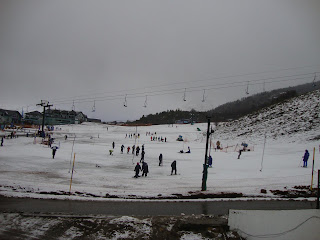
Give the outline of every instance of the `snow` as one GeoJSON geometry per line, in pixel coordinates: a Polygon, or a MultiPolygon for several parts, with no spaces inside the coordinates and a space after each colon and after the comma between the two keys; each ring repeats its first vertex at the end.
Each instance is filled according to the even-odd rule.
{"type": "MultiPolygon", "coordinates": [[[[42,139],[38,138],[35,145],[33,137],[20,137],[12,139],[4,139],[4,146],[0,148],[0,194],[8,196],[25,196],[41,198],[69,198],[71,170],[73,159],[75,153],[75,164],[71,192],[71,197],[77,197],[83,199],[96,199],[103,198],[107,195],[126,198],[141,197],[163,197],[178,194],[187,195],[201,190],[202,174],[205,152],[207,123],[202,123],[191,125],[163,125],[131,127],[125,126],[115,126],[92,123],[84,123],[80,125],[69,125],[57,126],[54,131],[50,133],[55,140],[54,145],[60,147],[52,160],[51,149],[40,143],[42,139]],[[135,145],[145,146],[145,160],[149,166],[149,173],[147,177],[133,178],[135,164],[141,159],[131,153],[127,154],[126,147],[135,145]],[[167,138],[167,142],[151,141],[147,132],[157,133],[153,136],[167,138]],[[173,160],[177,161],[177,175],[170,175],[171,169],[170,165],[173,160]],[[139,139],[129,138],[125,134],[133,134],[137,131],[140,135],[139,139]],[[163,166],[158,165],[159,153],[163,153],[163,166]],[[115,142],[115,148],[112,156],[108,154],[113,142],[115,142]],[[183,143],[175,140],[180,134],[184,137],[183,143]],[[179,153],[182,148],[185,152],[190,145],[191,153],[179,153]],[[125,147],[124,153],[119,152],[122,143],[125,147]],[[63,139],[67,135],[67,140],[63,139]]],[[[304,185],[310,185],[311,181],[313,148],[315,148],[315,169],[320,169],[319,156],[319,140],[315,140],[319,134],[320,127],[319,106],[320,98],[319,90],[315,92],[267,109],[233,122],[219,124],[212,136],[212,141],[214,145],[219,139],[225,151],[215,151],[212,147],[210,151],[213,158],[213,168],[208,169],[207,189],[206,193],[236,192],[252,197],[262,196],[267,197],[274,197],[270,190],[289,188],[304,185]],[[239,160],[238,153],[234,151],[244,141],[255,150],[248,152],[243,152],[239,160]],[[310,155],[307,168],[300,167],[305,148],[309,150],[310,155]],[[262,166],[262,158],[265,134],[266,142],[262,166]],[[267,194],[259,193],[262,188],[267,190],[267,194]]]]}
{"type": "Polygon", "coordinates": [[[184,232],[180,239],[181,240],[208,240],[211,238],[204,238],[200,233],[196,234],[191,232],[184,232]]]}

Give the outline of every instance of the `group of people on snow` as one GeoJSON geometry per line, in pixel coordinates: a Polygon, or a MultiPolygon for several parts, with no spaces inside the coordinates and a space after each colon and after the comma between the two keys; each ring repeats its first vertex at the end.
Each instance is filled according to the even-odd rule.
{"type": "MultiPolygon", "coordinates": [[[[142,178],[143,176],[147,177],[147,175],[149,172],[148,164],[147,163],[143,161],[141,166],[139,162],[138,161],[134,169],[135,175],[134,177],[137,178],[141,176],[139,174],[141,170],[142,172],[142,178]]],[[[173,172],[176,176],[177,174],[177,163],[175,159],[171,164],[171,175],[173,175],[173,172]]],[[[159,159],[159,167],[160,165],[160,161],[162,164],[162,154],[160,154],[159,159]],[[161,161],[160,159],[161,157],[161,161]]]]}
{"type": "Polygon", "coordinates": [[[161,137],[152,136],[150,137],[151,141],[166,142],[167,142],[167,138],[165,137],[164,139],[161,135],[161,137]]]}
{"type": "Polygon", "coordinates": [[[140,171],[142,171],[142,177],[145,176],[146,178],[149,171],[148,166],[149,165],[145,162],[142,162],[142,168],[139,163],[138,161],[137,163],[134,170],[135,172],[135,176],[133,177],[137,178],[141,176],[139,176],[140,171]]]}
{"type": "Polygon", "coordinates": [[[140,133],[136,134],[137,133],[129,134],[126,133],[126,134],[125,138],[129,137],[127,138],[140,138],[140,133]]]}
{"type": "MultiPolygon", "coordinates": [[[[191,150],[189,145],[188,147],[188,151],[185,152],[186,153],[191,153],[191,150]]],[[[184,151],[185,150],[180,150],[180,153],[184,153],[184,151]]]]}

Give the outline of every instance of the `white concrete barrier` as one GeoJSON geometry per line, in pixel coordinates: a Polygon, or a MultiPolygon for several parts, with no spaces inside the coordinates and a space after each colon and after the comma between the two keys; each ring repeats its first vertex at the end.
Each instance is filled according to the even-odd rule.
{"type": "Polygon", "coordinates": [[[295,240],[320,240],[320,210],[316,209],[309,209],[307,210],[229,210],[229,218],[228,223],[230,230],[234,230],[238,232],[240,236],[250,240],[260,239],[295,240]]]}

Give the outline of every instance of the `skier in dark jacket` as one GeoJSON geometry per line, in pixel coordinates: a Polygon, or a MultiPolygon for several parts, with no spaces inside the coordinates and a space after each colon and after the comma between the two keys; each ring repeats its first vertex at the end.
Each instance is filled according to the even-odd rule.
{"type": "Polygon", "coordinates": [[[185,153],[191,153],[190,147],[188,145],[188,151],[185,153]]]}
{"type": "Polygon", "coordinates": [[[115,143],[113,141],[112,146],[114,150],[115,147],[115,143]]]}
{"type": "Polygon", "coordinates": [[[162,153],[160,153],[159,158],[159,166],[163,165],[162,164],[162,160],[163,158],[162,153]]]}
{"type": "Polygon", "coordinates": [[[140,162],[144,162],[144,158],[145,152],[143,149],[141,153],[141,158],[140,162]]]}
{"type": "Polygon", "coordinates": [[[142,173],[143,171],[142,176],[145,176],[146,177],[149,171],[148,170],[148,164],[145,162],[143,162],[142,165],[142,173]]]}
{"type": "Polygon", "coordinates": [[[54,159],[57,149],[57,147],[52,147],[52,158],[54,159]]]}
{"type": "Polygon", "coordinates": [[[212,167],[212,160],[213,160],[211,155],[209,155],[208,162],[209,167],[212,167]]]}
{"type": "Polygon", "coordinates": [[[135,145],[133,145],[132,148],[132,154],[134,154],[135,150],[135,145]]]}
{"type": "Polygon", "coordinates": [[[171,171],[171,175],[172,175],[174,171],[176,176],[177,173],[176,162],[176,160],[174,160],[171,165],[172,170],[171,171]]]}
{"type": "Polygon", "coordinates": [[[309,157],[309,153],[308,150],[305,150],[305,153],[303,157],[303,163],[304,161],[303,167],[307,167],[307,162],[309,157]]]}
{"type": "Polygon", "coordinates": [[[137,145],[136,152],[136,156],[138,156],[140,151],[140,147],[138,146],[137,145]]]}
{"type": "Polygon", "coordinates": [[[124,147],[124,145],[121,145],[121,153],[123,153],[124,147]]]}
{"type": "Polygon", "coordinates": [[[2,136],[1,141],[1,146],[3,146],[3,144],[4,138],[2,136]]]}
{"type": "Polygon", "coordinates": [[[136,178],[141,177],[139,175],[141,168],[141,167],[137,161],[137,165],[136,165],[134,170],[135,172],[135,176],[134,177],[136,178]]]}

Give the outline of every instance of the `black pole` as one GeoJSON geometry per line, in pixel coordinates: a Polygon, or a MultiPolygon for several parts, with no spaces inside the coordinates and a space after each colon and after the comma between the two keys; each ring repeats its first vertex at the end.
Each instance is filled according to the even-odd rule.
{"type": "Polygon", "coordinates": [[[210,131],[210,117],[208,117],[208,121],[207,134],[206,145],[205,156],[205,160],[203,166],[203,170],[202,185],[202,189],[200,190],[205,191],[206,191],[206,184],[208,172],[207,158],[208,150],[209,141],[210,131]]]}
{"type": "Polygon", "coordinates": [[[320,171],[318,168],[318,187],[317,191],[318,189],[317,194],[317,202],[316,209],[319,209],[319,203],[320,193],[319,189],[320,181],[320,171]]]}
{"type": "Polygon", "coordinates": [[[42,129],[41,133],[43,138],[45,137],[44,131],[45,117],[45,110],[47,106],[50,110],[50,107],[54,105],[51,105],[50,106],[48,101],[41,100],[41,103],[36,105],[38,106],[42,106],[43,108],[42,124],[42,129]]]}
{"type": "Polygon", "coordinates": [[[42,137],[46,136],[44,134],[44,129],[45,115],[45,110],[46,106],[43,106],[43,113],[42,126],[42,137]]]}

